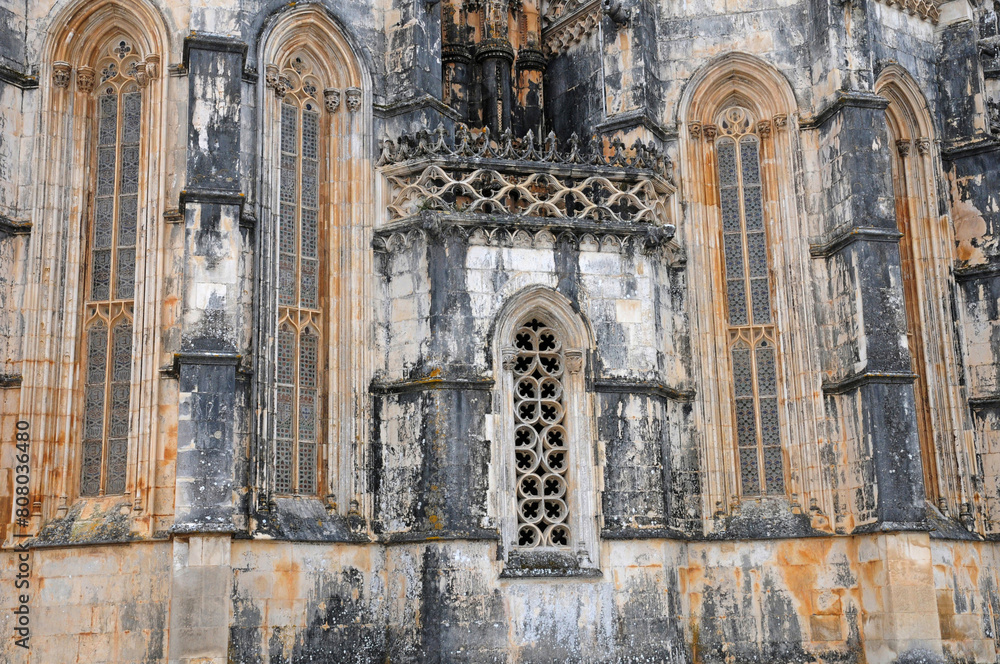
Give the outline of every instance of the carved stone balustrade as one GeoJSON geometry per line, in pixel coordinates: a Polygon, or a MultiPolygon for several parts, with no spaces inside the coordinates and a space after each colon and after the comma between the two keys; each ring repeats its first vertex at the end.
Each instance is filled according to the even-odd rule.
{"type": "Polygon", "coordinates": [[[402,220],[430,211],[468,215],[497,215],[549,219],[558,224],[586,221],[618,227],[623,225],[662,226],[669,222],[667,203],[675,188],[671,181],[671,164],[657,148],[637,141],[629,148],[620,140],[594,137],[585,147],[574,134],[561,151],[553,133],[539,143],[529,131],[524,138],[514,139],[508,131],[493,141],[488,129],[474,130],[458,125],[452,137],[444,128],[381,142],[380,166],[388,184],[388,221],[402,220]]]}

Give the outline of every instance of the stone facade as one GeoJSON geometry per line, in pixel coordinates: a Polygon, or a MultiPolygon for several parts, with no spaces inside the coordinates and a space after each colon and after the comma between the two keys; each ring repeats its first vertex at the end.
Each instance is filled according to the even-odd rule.
{"type": "Polygon", "coordinates": [[[648,0],[213,0],[0,0],[0,635],[0,660],[14,662],[354,662],[993,663],[1000,660],[1000,9],[993,0],[795,0],[674,3],[648,0]]]}

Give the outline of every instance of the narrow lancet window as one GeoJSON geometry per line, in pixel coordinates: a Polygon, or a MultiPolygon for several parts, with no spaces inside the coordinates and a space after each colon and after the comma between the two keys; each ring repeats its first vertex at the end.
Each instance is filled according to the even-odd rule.
{"type": "Polygon", "coordinates": [[[318,490],[321,391],[320,375],[323,321],[320,298],[319,224],[321,131],[319,85],[312,77],[302,57],[293,57],[281,76],[279,217],[277,238],[278,252],[278,319],[275,410],[275,491],[279,494],[315,494],[318,490]]]}
{"type": "Polygon", "coordinates": [[[136,246],[138,209],[142,92],[135,78],[139,60],[128,40],[120,39],[115,41],[99,65],[100,78],[96,98],[96,132],[93,142],[95,178],[89,224],[88,269],[85,304],[84,430],[81,481],[81,494],[87,496],[121,494],[125,492],[129,429],[134,298],[136,271],[136,246]]]}
{"type": "Polygon", "coordinates": [[[716,147],[717,153],[728,315],[728,340],[733,376],[733,401],[742,494],[747,496],[784,494],[785,489],[778,406],[777,334],[773,319],[767,235],[764,223],[761,177],[760,139],[753,132],[753,124],[747,110],[735,107],[724,112],[716,147]]]}
{"type": "Polygon", "coordinates": [[[571,546],[567,476],[570,460],[564,388],[565,355],[561,340],[555,331],[548,326],[543,318],[533,317],[521,325],[515,333],[513,344],[516,354],[513,365],[514,381],[514,452],[517,531],[515,547],[527,549],[540,547],[567,548],[571,546]]]}

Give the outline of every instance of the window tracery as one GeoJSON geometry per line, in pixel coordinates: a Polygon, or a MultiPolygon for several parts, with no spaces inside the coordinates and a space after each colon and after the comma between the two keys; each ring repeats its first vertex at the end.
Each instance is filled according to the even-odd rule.
{"type": "Polygon", "coordinates": [[[85,392],[84,433],[80,491],[85,496],[121,494],[125,492],[129,428],[137,231],[139,201],[140,145],[142,130],[142,91],[135,74],[143,63],[129,39],[114,39],[97,65],[101,77],[94,100],[96,126],[92,152],[95,165],[88,254],[88,278],[85,302],[85,392]]]}
{"type": "Polygon", "coordinates": [[[760,139],[749,111],[735,105],[724,111],[719,121],[716,148],[725,270],[728,341],[732,370],[734,411],[742,495],[782,495],[785,491],[778,403],[777,341],[772,309],[767,236],[764,222],[761,171],[760,139]]]}
{"type": "Polygon", "coordinates": [[[321,438],[320,406],[323,402],[319,377],[325,315],[321,307],[320,220],[320,198],[322,134],[321,110],[328,107],[329,89],[325,90],[312,70],[307,57],[301,54],[290,57],[286,66],[277,75],[276,93],[280,100],[280,155],[277,247],[278,251],[278,311],[279,329],[277,337],[275,439],[275,491],[280,494],[315,494],[318,489],[318,442],[321,438]]]}
{"type": "Polygon", "coordinates": [[[559,335],[539,317],[533,317],[519,328],[513,338],[516,355],[513,359],[514,387],[514,457],[517,506],[517,548],[551,547],[568,548],[572,542],[569,520],[567,472],[569,467],[569,436],[566,427],[563,375],[566,368],[566,358],[559,335]]]}

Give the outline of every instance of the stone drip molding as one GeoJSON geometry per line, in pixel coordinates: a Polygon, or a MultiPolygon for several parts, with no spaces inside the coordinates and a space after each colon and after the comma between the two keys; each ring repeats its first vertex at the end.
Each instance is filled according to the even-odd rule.
{"type": "Polygon", "coordinates": [[[674,226],[619,226],[610,228],[597,224],[549,224],[539,220],[481,215],[452,215],[428,212],[376,232],[373,242],[375,252],[393,255],[430,242],[438,242],[456,239],[469,245],[507,248],[552,249],[561,246],[582,252],[630,253],[637,251],[647,255],[662,257],[667,266],[673,269],[683,269],[686,263],[686,254],[676,241],[674,226]]]}
{"type": "Polygon", "coordinates": [[[560,151],[553,133],[538,145],[530,131],[523,139],[514,139],[507,131],[496,141],[490,140],[489,129],[471,130],[459,124],[451,141],[442,125],[433,133],[422,130],[414,136],[402,136],[397,143],[389,139],[380,143],[382,153],[377,165],[381,167],[389,186],[387,207],[390,221],[409,218],[425,211],[470,214],[494,214],[576,221],[581,220],[618,224],[666,224],[668,217],[666,202],[676,189],[670,181],[672,165],[651,143],[647,146],[638,140],[628,149],[620,138],[593,138],[585,149],[574,133],[565,151],[560,151]]]}

